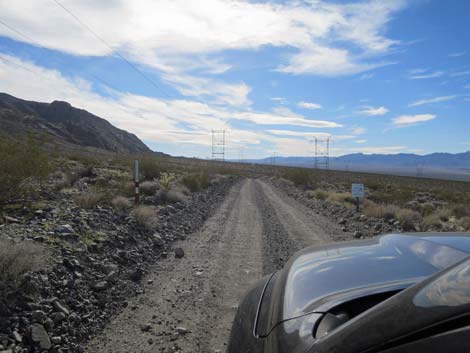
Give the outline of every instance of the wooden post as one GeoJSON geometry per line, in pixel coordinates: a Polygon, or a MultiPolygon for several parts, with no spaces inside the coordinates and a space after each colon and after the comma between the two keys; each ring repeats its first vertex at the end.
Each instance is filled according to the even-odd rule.
{"type": "Polygon", "coordinates": [[[360,212],[360,198],[358,197],[356,197],[356,212],[360,212]]]}
{"type": "Polygon", "coordinates": [[[139,183],[139,161],[137,160],[135,160],[134,180],[135,182],[135,205],[138,205],[140,202],[139,183]]]}

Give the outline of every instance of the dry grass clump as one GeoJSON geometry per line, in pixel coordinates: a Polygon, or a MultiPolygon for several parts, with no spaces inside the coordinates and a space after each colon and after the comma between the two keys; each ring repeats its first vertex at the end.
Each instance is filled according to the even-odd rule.
{"type": "Polygon", "coordinates": [[[44,247],[32,242],[28,241],[17,243],[13,241],[2,239],[0,242],[0,285],[19,283],[23,275],[28,272],[40,270],[45,266],[47,258],[47,253],[44,247]]]}
{"type": "Polygon", "coordinates": [[[176,203],[178,202],[183,203],[185,200],[185,196],[180,192],[173,190],[169,191],[168,191],[166,195],[166,200],[171,203],[176,203]]]}
{"type": "Polygon", "coordinates": [[[91,209],[97,206],[103,199],[103,195],[99,193],[91,192],[92,191],[75,196],[74,199],[75,203],[80,207],[86,209],[91,209]]]}
{"type": "Polygon", "coordinates": [[[111,205],[112,205],[114,209],[119,210],[126,210],[130,208],[131,207],[131,203],[126,197],[120,196],[116,196],[118,197],[114,197],[111,201],[111,205]]]}
{"type": "Polygon", "coordinates": [[[144,181],[139,185],[140,191],[143,195],[153,196],[157,191],[158,189],[158,184],[157,182],[149,181],[144,181]]]}
{"type": "Polygon", "coordinates": [[[382,218],[386,220],[395,219],[397,216],[398,211],[399,213],[400,208],[394,205],[379,205],[372,202],[368,202],[367,206],[364,209],[364,214],[369,217],[376,218],[382,218]]]}
{"type": "Polygon", "coordinates": [[[352,197],[350,193],[340,192],[329,192],[327,198],[328,201],[346,206],[350,206],[355,203],[355,201],[352,197]]]}
{"type": "Polygon", "coordinates": [[[422,217],[420,213],[419,212],[408,209],[401,209],[397,212],[396,216],[402,227],[405,231],[414,230],[415,230],[415,224],[417,223],[421,223],[422,219],[422,217]]]}
{"type": "Polygon", "coordinates": [[[157,218],[155,210],[151,207],[147,206],[139,206],[135,208],[133,212],[133,216],[137,224],[147,229],[150,229],[157,225],[157,218]]]}
{"type": "Polygon", "coordinates": [[[460,226],[466,231],[470,231],[470,216],[468,216],[460,219],[459,222],[460,226]]]}
{"type": "Polygon", "coordinates": [[[423,219],[422,224],[425,230],[435,229],[439,229],[442,228],[442,222],[440,216],[436,213],[425,216],[423,219]]]}

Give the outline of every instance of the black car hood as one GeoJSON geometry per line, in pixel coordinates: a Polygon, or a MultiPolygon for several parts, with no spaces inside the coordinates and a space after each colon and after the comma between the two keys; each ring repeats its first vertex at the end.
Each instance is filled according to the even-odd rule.
{"type": "Polygon", "coordinates": [[[459,234],[441,234],[434,236],[428,233],[418,234],[417,235],[391,234],[368,240],[338,243],[324,246],[306,248],[294,255],[282,271],[275,276],[269,286],[271,292],[267,294],[264,310],[269,313],[259,328],[261,335],[266,334],[278,323],[316,312],[324,312],[334,305],[356,297],[362,296],[366,293],[378,293],[406,288],[443,269],[447,268],[469,256],[470,244],[470,237],[459,234]]]}

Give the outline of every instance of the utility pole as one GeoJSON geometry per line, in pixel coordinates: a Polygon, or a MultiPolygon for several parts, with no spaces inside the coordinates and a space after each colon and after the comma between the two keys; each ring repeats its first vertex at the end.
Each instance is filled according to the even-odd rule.
{"type": "Polygon", "coordinates": [[[212,142],[212,160],[217,160],[224,161],[225,159],[225,130],[211,130],[212,142]]]}

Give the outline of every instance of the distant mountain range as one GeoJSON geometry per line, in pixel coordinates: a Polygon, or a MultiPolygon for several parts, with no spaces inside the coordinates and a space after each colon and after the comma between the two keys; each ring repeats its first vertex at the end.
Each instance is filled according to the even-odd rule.
{"type": "Polygon", "coordinates": [[[0,134],[11,136],[20,133],[31,132],[45,137],[47,141],[82,147],[91,147],[118,153],[146,153],[151,151],[138,137],[124,130],[118,129],[107,121],[82,109],[75,108],[65,101],[55,101],[51,103],[43,103],[23,100],[4,93],[0,93],[0,134]]]}
{"type": "MultiPolygon", "coordinates": [[[[366,154],[358,153],[335,157],[330,157],[330,168],[337,170],[360,171],[422,176],[428,177],[460,179],[465,180],[470,180],[470,152],[466,152],[453,154],[449,153],[434,153],[426,155],[406,154],[366,154]]],[[[315,159],[312,157],[276,157],[275,159],[271,158],[257,159],[247,160],[246,162],[265,164],[272,164],[288,166],[310,167],[311,168],[315,166],[315,159]]]]}

